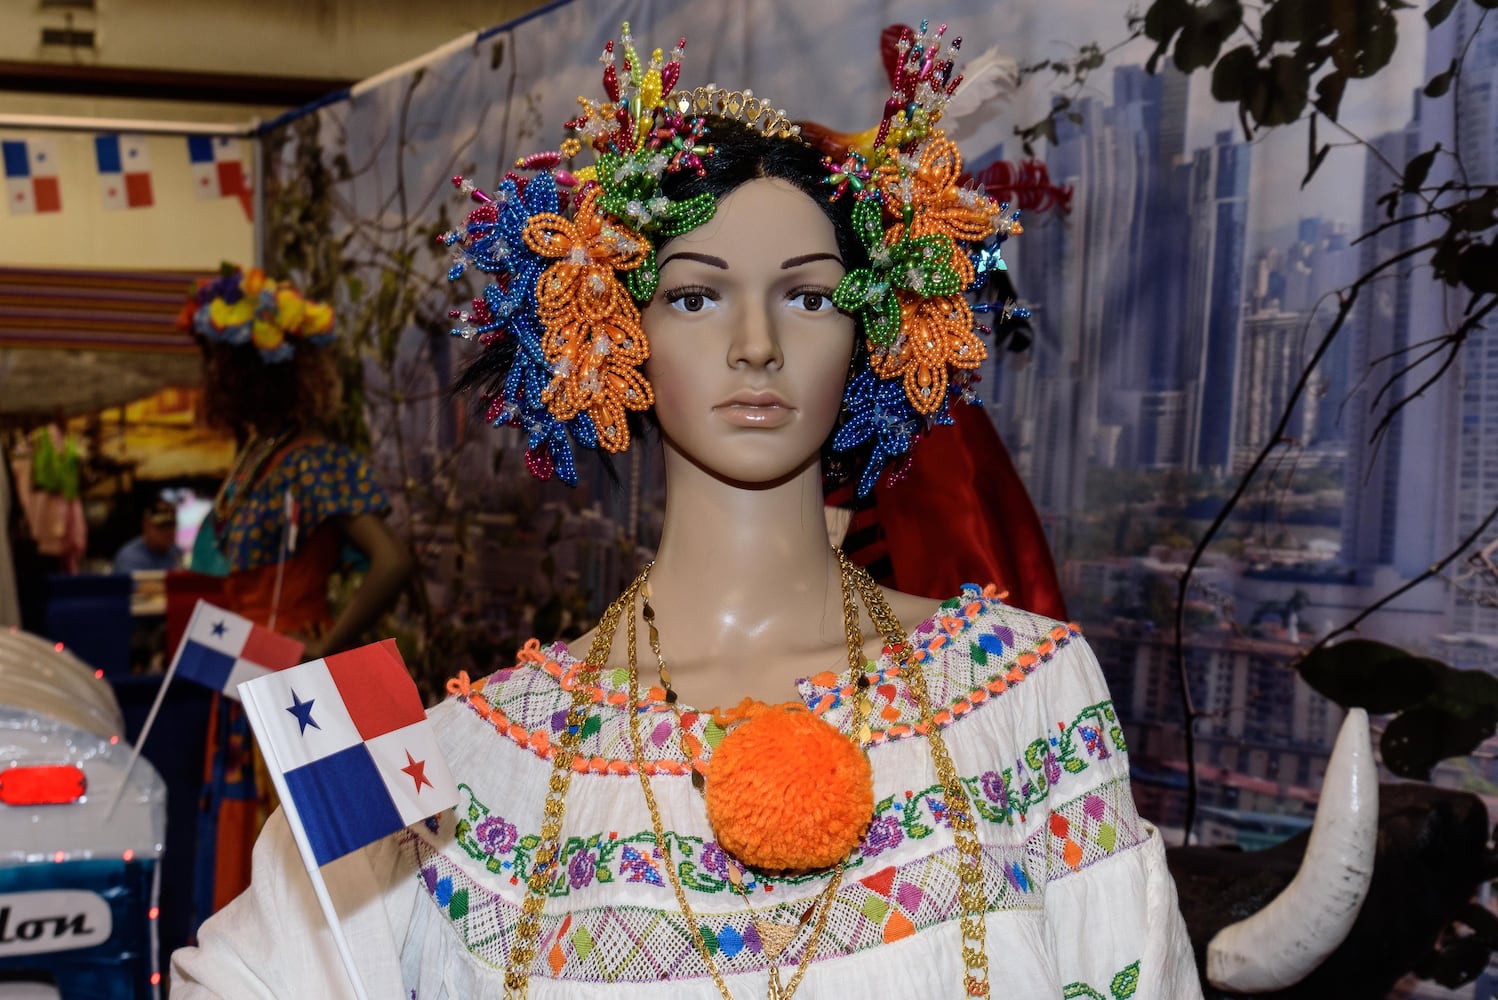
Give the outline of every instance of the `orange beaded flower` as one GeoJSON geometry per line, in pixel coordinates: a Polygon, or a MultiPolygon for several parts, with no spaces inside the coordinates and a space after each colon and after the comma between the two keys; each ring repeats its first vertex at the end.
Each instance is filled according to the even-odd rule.
{"type": "Polygon", "coordinates": [[[945,402],[948,385],[948,367],[959,369],[976,369],[987,356],[986,349],[975,331],[971,308],[963,295],[935,296],[923,299],[903,292],[900,297],[901,335],[893,345],[871,351],[870,364],[875,374],[884,379],[902,378],[908,400],[919,413],[928,416],[937,412],[945,402]]]}
{"type": "MultiPolygon", "coordinates": [[[[908,209],[909,226],[897,224],[885,238],[891,243],[906,236],[917,237],[941,233],[955,240],[976,243],[994,235],[998,206],[983,192],[960,183],[962,160],[957,145],[938,132],[923,145],[916,163],[887,162],[880,167],[877,184],[884,196],[887,212],[902,216],[902,208],[908,209]]],[[[968,282],[973,278],[969,267],[968,282]]],[[[966,254],[956,254],[965,260],[966,254]]]]}
{"type": "Polygon", "coordinates": [[[531,217],[522,234],[528,247],[541,256],[558,260],[541,275],[536,287],[537,315],[543,327],[542,349],[553,375],[542,396],[547,406],[559,421],[587,412],[597,431],[600,447],[616,454],[629,446],[626,410],[645,410],[653,404],[653,391],[639,368],[650,352],[636,303],[616,275],[642,266],[651,248],[645,237],[597,208],[598,187],[591,187],[582,194],[573,220],[550,212],[531,217]]]}

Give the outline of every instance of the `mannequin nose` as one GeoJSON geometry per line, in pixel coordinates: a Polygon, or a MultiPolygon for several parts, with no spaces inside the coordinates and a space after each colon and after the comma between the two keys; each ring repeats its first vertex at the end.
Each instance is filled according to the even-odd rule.
{"type": "Polygon", "coordinates": [[[747,365],[753,367],[779,366],[783,361],[778,332],[768,309],[760,305],[752,305],[745,308],[739,320],[730,348],[729,362],[731,366],[747,365]]]}

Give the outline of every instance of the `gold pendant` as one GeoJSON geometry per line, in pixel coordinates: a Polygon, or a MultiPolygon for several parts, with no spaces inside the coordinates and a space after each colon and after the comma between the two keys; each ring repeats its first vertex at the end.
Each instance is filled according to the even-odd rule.
{"type": "Polygon", "coordinates": [[[773,964],[792,941],[799,929],[799,925],[781,923],[756,917],[752,920],[761,941],[763,954],[773,964]]]}

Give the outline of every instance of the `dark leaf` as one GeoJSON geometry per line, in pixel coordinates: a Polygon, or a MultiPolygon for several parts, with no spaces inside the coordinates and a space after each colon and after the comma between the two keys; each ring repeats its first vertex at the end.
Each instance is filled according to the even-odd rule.
{"type": "Polygon", "coordinates": [[[1436,27],[1447,19],[1457,4],[1457,0],[1437,0],[1427,9],[1424,15],[1426,21],[1431,28],[1436,27]]]}
{"type": "Polygon", "coordinates": [[[1331,33],[1333,29],[1330,19],[1328,5],[1324,0],[1278,0],[1265,10],[1260,26],[1261,48],[1267,52],[1277,43],[1315,42],[1331,33]]]}
{"type": "Polygon", "coordinates": [[[1453,58],[1448,69],[1432,77],[1421,91],[1428,98],[1439,98],[1448,92],[1454,77],[1457,66],[1457,62],[1453,58]]]}
{"type": "Polygon", "coordinates": [[[1259,127],[1269,127],[1288,124],[1298,119],[1303,112],[1308,99],[1309,81],[1307,68],[1293,56],[1283,55],[1272,58],[1266,71],[1259,76],[1259,88],[1244,106],[1259,127]]]}
{"type": "Polygon", "coordinates": [[[1461,283],[1460,255],[1469,241],[1461,238],[1445,238],[1437,247],[1430,259],[1433,275],[1437,279],[1451,286],[1455,286],[1461,283]]]}
{"type": "Polygon", "coordinates": [[[1498,186],[1490,187],[1481,195],[1466,200],[1453,207],[1448,216],[1452,224],[1458,229],[1470,232],[1482,232],[1498,224],[1498,186]]]}
{"type": "Polygon", "coordinates": [[[1348,77],[1339,72],[1333,72],[1322,77],[1316,84],[1317,97],[1315,104],[1318,110],[1332,121],[1336,121],[1348,77]]]}
{"type": "Polygon", "coordinates": [[[1165,47],[1179,30],[1183,27],[1190,12],[1190,6],[1187,0],[1155,0],[1145,14],[1143,28],[1145,36],[1165,47]]]}
{"type": "Polygon", "coordinates": [[[1212,71],[1211,90],[1213,98],[1222,103],[1236,103],[1242,101],[1250,91],[1258,74],[1257,60],[1251,46],[1243,45],[1229,51],[1218,60],[1212,71]]]}
{"type": "Polygon", "coordinates": [[[1241,25],[1242,9],[1238,0],[1211,0],[1207,5],[1191,7],[1174,50],[1174,59],[1178,69],[1187,73],[1210,66],[1217,60],[1222,44],[1241,25]]]}
{"type": "Polygon", "coordinates": [[[1448,937],[1435,949],[1422,966],[1421,976],[1453,989],[1474,980],[1486,969],[1491,953],[1486,944],[1476,937],[1448,937]]]}
{"type": "Polygon", "coordinates": [[[1159,61],[1166,53],[1169,47],[1167,43],[1162,42],[1157,45],[1148,58],[1145,65],[1146,72],[1153,75],[1158,72],[1159,61]]]}
{"type": "Polygon", "coordinates": [[[1333,61],[1339,70],[1354,78],[1364,78],[1372,75],[1388,64],[1398,44],[1397,22],[1391,13],[1385,11],[1377,18],[1357,18],[1353,33],[1339,33],[1332,45],[1333,61]]]}
{"type": "Polygon", "coordinates": [[[1472,243],[1459,256],[1459,271],[1462,284],[1474,293],[1483,294],[1498,294],[1498,247],[1485,243],[1472,243]]]}
{"type": "Polygon", "coordinates": [[[1494,720],[1455,714],[1430,707],[1421,707],[1406,711],[1395,717],[1386,728],[1380,742],[1382,761],[1397,776],[1416,780],[1429,780],[1431,768],[1444,759],[1468,755],[1494,732],[1494,720]]]}
{"type": "Polygon", "coordinates": [[[1298,669],[1303,679],[1315,690],[1344,707],[1362,707],[1372,714],[1386,714],[1410,708],[1425,700],[1437,687],[1437,671],[1431,666],[1436,662],[1418,658],[1399,648],[1372,640],[1356,639],[1316,649],[1299,663],[1298,669]]]}
{"type": "Polygon", "coordinates": [[[1456,714],[1483,718],[1498,724],[1498,678],[1479,670],[1457,670],[1435,661],[1427,661],[1436,672],[1437,685],[1425,705],[1456,714]]]}
{"type": "Polygon", "coordinates": [[[1423,185],[1433,164],[1436,155],[1440,148],[1439,143],[1431,149],[1416,155],[1407,163],[1401,183],[1401,187],[1404,192],[1411,193],[1420,189],[1423,185]]]}
{"type": "Polygon", "coordinates": [[[1456,915],[1456,919],[1471,929],[1477,937],[1481,939],[1490,950],[1498,949],[1498,915],[1479,905],[1469,903],[1456,915]]]}
{"type": "Polygon", "coordinates": [[[1332,148],[1329,143],[1316,149],[1316,117],[1312,114],[1310,125],[1310,133],[1308,141],[1308,168],[1300,185],[1303,189],[1311,180],[1332,148]]]}
{"type": "Polygon", "coordinates": [[[1400,197],[1400,191],[1396,189],[1379,196],[1376,200],[1376,204],[1385,207],[1386,218],[1392,219],[1396,211],[1400,197]]]}

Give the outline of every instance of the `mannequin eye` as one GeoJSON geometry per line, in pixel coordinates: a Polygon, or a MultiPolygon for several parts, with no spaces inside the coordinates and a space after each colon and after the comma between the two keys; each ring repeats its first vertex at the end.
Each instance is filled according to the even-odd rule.
{"type": "Polygon", "coordinates": [[[832,289],[818,287],[797,289],[790,294],[789,299],[793,304],[798,304],[800,309],[814,313],[831,311],[834,307],[831,300],[832,289]]]}
{"type": "Polygon", "coordinates": [[[716,308],[717,293],[712,289],[702,286],[686,286],[665,291],[663,295],[670,307],[680,312],[699,313],[716,308]]]}

